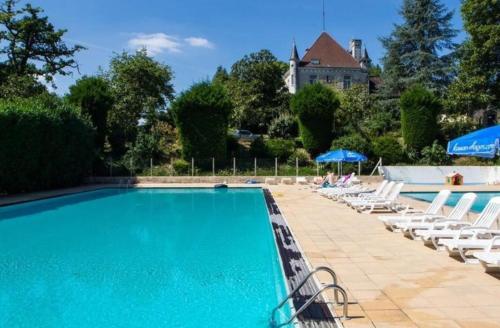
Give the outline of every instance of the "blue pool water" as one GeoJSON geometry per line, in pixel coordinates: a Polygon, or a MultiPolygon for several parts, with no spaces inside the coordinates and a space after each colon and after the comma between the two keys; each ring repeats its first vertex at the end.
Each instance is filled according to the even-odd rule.
{"type": "Polygon", "coordinates": [[[129,190],[108,189],[0,208],[0,327],[125,327],[268,327],[270,311],[286,293],[282,273],[262,191],[258,189],[236,189],[224,190],[202,189],[147,189],[129,190]]]}
{"type": "MultiPolygon", "coordinates": [[[[500,196],[500,192],[476,192],[477,198],[471,209],[472,211],[477,212],[481,212],[491,198],[495,197],[500,196]]],[[[415,192],[413,193],[402,193],[402,195],[416,199],[425,201],[430,202],[434,199],[437,194],[436,192],[415,192]]],[[[464,193],[462,192],[453,192],[447,201],[446,205],[451,206],[455,206],[460,198],[464,193]]]]}

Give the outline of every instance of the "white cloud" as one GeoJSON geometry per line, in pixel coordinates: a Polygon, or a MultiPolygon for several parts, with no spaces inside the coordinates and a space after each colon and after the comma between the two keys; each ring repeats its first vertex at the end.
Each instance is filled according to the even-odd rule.
{"type": "Polygon", "coordinates": [[[186,43],[193,47],[199,47],[213,49],[215,45],[208,40],[204,38],[198,37],[189,37],[185,39],[186,43]]]}
{"type": "Polygon", "coordinates": [[[141,34],[137,34],[131,39],[128,42],[129,47],[136,49],[142,48],[146,48],[149,54],[152,56],[160,54],[166,51],[172,53],[178,53],[182,52],[182,45],[177,38],[163,33],[144,34],[140,33],[141,34]]]}

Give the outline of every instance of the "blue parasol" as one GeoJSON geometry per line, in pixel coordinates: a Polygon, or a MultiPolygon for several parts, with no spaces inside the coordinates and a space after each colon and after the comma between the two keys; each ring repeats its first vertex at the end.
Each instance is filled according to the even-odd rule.
{"type": "Polygon", "coordinates": [[[500,124],[495,126],[479,130],[453,140],[448,143],[448,148],[447,153],[451,155],[468,156],[474,156],[486,158],[493,158],[499,154],[500,144],[500,124]]]}

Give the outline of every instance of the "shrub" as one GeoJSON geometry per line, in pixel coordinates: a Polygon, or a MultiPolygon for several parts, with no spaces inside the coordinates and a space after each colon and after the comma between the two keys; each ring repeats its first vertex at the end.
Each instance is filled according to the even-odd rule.
{"type": "Polygon", "coordinates": [[[451,163],[450,157],[448,156],[446,151],[444,147],[440,145],[437,141],[433,141],[435,142],[430,146],[425,147],[421,152],[422,158],[418,163],[426,165],[445,165],[451,163]]]}
{"type": "Polygon", "coordinates": [[[101,150],[103,149],[106,135],[107,119],[107,114],[113,103],[113,99],[109,85],[109,84],[104,78],[98,77],[84,77],[75,83],[77,84],[70,86],[70,92],[67,98],[69,102],[80,108],[83,113],[89,116],[96,130],[96,147],[101,150]]]}
{"type": "Polygon", "coordinates": [[[268,153],[266,145],[262,137],[259,137],[253,141],[250,147],[250,155],[255,158],[265,158],[269,157],[269,153],[268,153]]]}
{"type": "Polygon", "coordinates": [[[238,141],[234,136],[230,135],[228,135],[227,138],[227,153],[232,156],[235,157],[238,153],[239,149],[239,145],[240,146],[238,141]]]}
{"type": "Polygon", "coordinates": [[[339,107],[340,103],[338,98],[334,92],[330,88],[318,83],[306,86],[293,96],[291,103],[292,109],[298,118],[300,134],[305,148],[313,157],[329,148],[333,135],[334,116],[335,110],[339,107]]]}
{"type": "Polygon", "coordinates": [[[285,113],[274,119],[270,124],[268,133],[270,137],[275,138],[287,138],[287,139],[296,137],[298,133],[298,124],[296,119],[292,114],[285,113]]]}
{"type": "Polygon", "coordinates": [[[368,157],[371,152],[371,146],[370,142],[359,134],[349,134],[351,135],[346,135],[336,139],[332,141],[331,148],[329,149],[333,150],[342,149],[355,151],[363,154],[368,157]]]}
{"type": "Polygon", "coordinates": [[[466,115],[443,115],[441,118],[439,123],[442,137],[446,140],[451,140],[463,135],[467,134],[478,128],[477,126],[472,118],[466,115]]]}
{"type": "Polygon", "coordinates": [[[205,82],[193,85],[188,91],[182,93],[172,105],[172,110],[179,133],[182,146],[182,154],[184,159],[196,158],[203,159],[215,157],[218,161],[226,159],[227,153],[227,143],[228,121],[232,105],[221,85],[215,85],[205,82]]]}
{"type": "Polygon", "coordinates": [[[188,174],[190,163],[182,159],[178,159],[174,161],[172,165],[174,170],[177,175],[188,174]]]}
{"type": "Polygon", "coordinates": [[[270,139],[265,142],[266,151],[268,155],[273,158],[278,158],[279,161],[286,161],[294,151],[295,147],[294,146],[294,141],[290,140],[280,139],[270,139]]]}
{"type": "Polygon", "coordinates": [[[0,101],[0,191],[10,193],[26,192],[54,188],[66,187],[78,184],[90,171],[95,155],[93,144],[94,132],[90,122],[81,116],[78,110],[70,106],[59,103],[51,108],[45,106],[42,102],[35,100],[0,101]]]}
{"type": "Polygon", "coordinates": [[[385,135],[374,139],[372,143],[373,153],[376,158],[382,158],[384,164],[387,165],[402,163],[406,160],[404,151],[400,143],[397,138],[389,135],[385,135]]]}
{"type": "Polygon", "coordinates": [[[305,166],[311,164],[311,158],[308,152],[304,149],[297,149],[289,156],[288,161],[287,160],[288,165],[295,166],[296,164],[296,159],[298,159],[298,165],[301,166],[305,166]]]}
{"type": "Polygon", "coordinates": [[[437,116],[441,108],[441,102],[432,93],[421,86],[417,85],[404,92],[400,99],[401,113],[401,121],[402,133],[405,145],[410,152],[419,152],[425,147],[431,145],[436,138],[438,131],[437,116]]]}

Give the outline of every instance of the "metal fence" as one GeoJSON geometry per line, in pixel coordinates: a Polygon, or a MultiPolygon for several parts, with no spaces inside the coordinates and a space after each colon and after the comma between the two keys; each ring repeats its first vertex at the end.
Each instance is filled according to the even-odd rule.
{"type": "Polygon", "coordinates": [[[336,174],[346,174],[354,171],[358,174],[371,171],[368,166],[361,166],[361,164],[344,164],[342,167],[337,164],[318,164],[314,162],[303,163],[299,158],[284,160],[277,158],[231,158],[227,160],[219,160],[215,158],[209,158],[199,159],[193,158],[183,167],[175,166],[175,161],[170,162],[158,161],[151,159],[136,161],[131,160],[126,162],[122,161],[115,161],[107,160],[100,175],[113,177],[114,176],[324,176],[329,172],[333,172],[336,174]]]}

